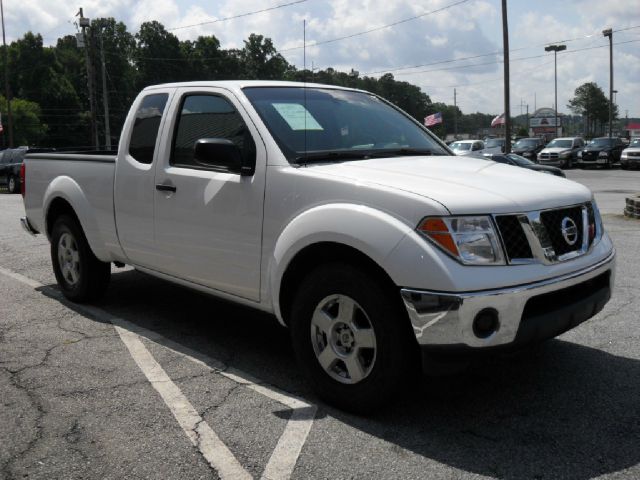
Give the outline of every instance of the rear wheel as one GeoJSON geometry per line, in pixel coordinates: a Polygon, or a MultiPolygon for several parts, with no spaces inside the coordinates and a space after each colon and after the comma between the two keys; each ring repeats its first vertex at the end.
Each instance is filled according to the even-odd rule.
{"type": "Polygon", "coordinates": [[[81,227],[75,218],[69,215],[61,215],[55,222],[52,230],[51,241],[51,258],[55,276],[62,292],[70,301],[81,303],[96,300],[104,294],[110,279],[110,263],[103,262],[97,259],[90,248],[81,227]]]}
{"type": "Polygon", "coordinates": [[[18,193],[19,191],[19,187],[20,183],[18,179],[14,176],[10,176],[8,180],[8,189],[10,193],[18,193]]]}
{"type": "Polygon", "coordinates": [[[307,276],[302,283],[295,297],[292,310],[291,331],[294,349],[301,369],[319,396],[328,402],[346,410],[362,413],[369,412],[397,398],[415,373],[419,364],[417,357],[417,345],[412,337],[407,316],[398,306],[398,301],[382,282],[377,281],[357,268],[349,265],[333,264],[320,267],[307,276]]]}

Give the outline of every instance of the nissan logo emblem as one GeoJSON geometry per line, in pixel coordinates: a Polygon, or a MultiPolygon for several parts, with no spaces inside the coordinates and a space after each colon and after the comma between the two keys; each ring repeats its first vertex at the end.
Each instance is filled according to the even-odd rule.
{"type": "Polygon", "coordinates": [[[561,232],[563,237],[567,244],[571,246],[575,245],[578,239],[578,229],[576,223],[572,219],[568,217],[564,217],[561,223],[561,232]]]}

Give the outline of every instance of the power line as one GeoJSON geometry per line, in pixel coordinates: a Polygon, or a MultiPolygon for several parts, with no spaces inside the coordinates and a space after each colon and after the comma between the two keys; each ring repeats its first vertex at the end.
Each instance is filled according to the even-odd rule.
{"type": "MultiPolygon", "coordinates": [[[[373,75],[381,73],[386,73],[397,72],[410,69],[456,62],[459,61],[468,60],[495,55],[501,55],[503,51],[493,51],[495,52],[490,52],[466,57],[447,59],[435,62],[404,67],[400,67],[391,69],[381,70],[363,73],[363,75],[373,75]]],[[[593,37],[593,34],[589,34],[581,37],[576,37],[572,39],[559,40],[525,47],[519,47],[514,49],[510,49],[510,53],[544,46],[555,43],[566,43],[574,41],[582,40],[593,37]]],[[[640,28],[640,24],[622,29],[614,30],[614,33],[631,29],[640,28]]]]}
{"type": "Polygon", "coordinates": [[[306,2],[308,0],[297,0],[292,2],[277,5],[256,11],[248,12],[232,16],[222,18],[214,20],[202,22],[194,24],[188,25],[169,28],[166,30],[172,31],[210,24],[212,24],[235,19],[250,16],[256,14],[274,10],[306,2]]]}
{"type": "MultiPolygon", "coordinates": [[[[398,75],[409,75],[423,73],[427,73],[459,69],[469,68],[503,63],[503,60],[488,62],[444,68],[438,69],[422,70],[418,71],[398,73],[398,75]]],[[[567,50],[559,54],[563,55],[601,48],[607,47],[610,45],[598,45],[600,46],[589,47],[578,49],[567,50]]],[[[512,62],[540,58],[550,56],[547,54],[540,54],[531,56],[512,59],[509,61],[512,62]]],[[[639,42],[640,40],[630,40],[628,41],[615,43],[614,45],[621,45],[630,43],[639,42]]],[[[394,71],[392,69],[386,72],[394,71]]]]}
{"type": "MultiPolygon", "coordinates": [[[[328,40],[306,44],[306,47],[311,47],[331,43],[363,35],[388,28],[412,21],[421,18],[440,12],[461,4],[466,3],[471,0],[459,0],[459,1],[440,8],[394,22],[389,24],[344,36],[328,40]]],[[[301,46],[293,47],[278,51],[281,53],[297,50],[305,48],[305,44],[301,46]]]]}

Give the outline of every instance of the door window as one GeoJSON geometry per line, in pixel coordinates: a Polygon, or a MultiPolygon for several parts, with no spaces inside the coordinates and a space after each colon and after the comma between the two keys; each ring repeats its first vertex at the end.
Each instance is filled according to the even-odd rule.
{"type": "Polygon", "coordinates": [[[228,166],[224,158],[216,158],[210,159],[205,163],[194,159],[194,147],[196,142],[201,139],[210,138],[226,139],[234,143],[240,150],[243,159],[246,163],[255,158],[256,147],[252,137],[241,116],[231,103],[223,97],[215,95],[197,94],[184,97],[177,124],[170,163],[176,166],[195,168],[207,168],[226,171],[228,166]]]}
{"type": "Polygon", "coordinates": [[[166,93],[148,95],[144,97],[137,110],[129,146],[129,153],[137,162],[147,164],[152,164],[156,142],[161,120],[168,98],[168,93],[166,93]]]}

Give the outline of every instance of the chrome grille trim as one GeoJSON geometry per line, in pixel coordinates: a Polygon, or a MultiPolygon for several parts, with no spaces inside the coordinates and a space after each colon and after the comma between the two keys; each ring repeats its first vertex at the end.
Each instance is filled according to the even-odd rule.
{"type": "MultiPolygon", "coordinates": [[[[550,265],[570,260],[587,254],[598,241],[598,231],[593,242],[589,243],[589,208],[593,204],[589,203],[566,206],[523,213],[505,214],[494,214],[494,223],[498,226],[496,216],[511,215],[517,217],[531,250],[533,258],[510,258],[505,254],[510,265],[519,265],[536,263],[550,265]],[[542,213],[571,209],[572,208],[581,208],[582,226],[580,224],[582,240],[578,248],[561,255],[557,254],[545,225],[541,218],[542,213]]],[[[504,243],[503,234],[498,227],[498,231],[504,243]]]]}

